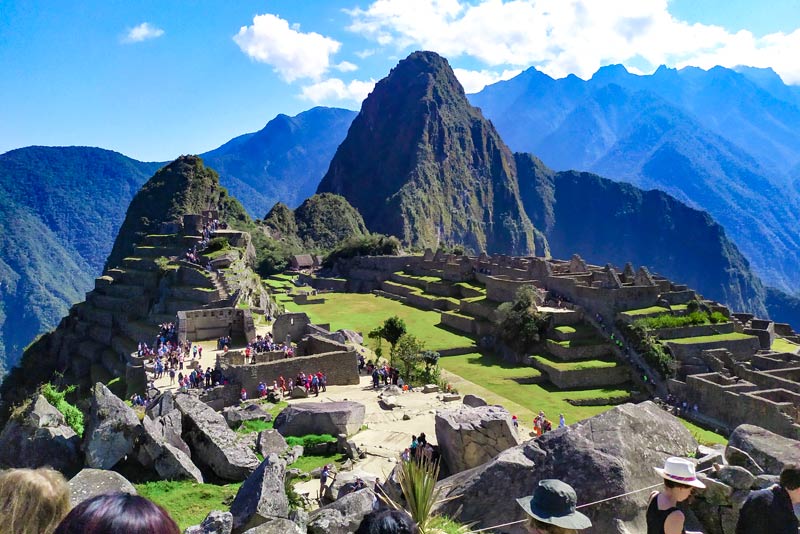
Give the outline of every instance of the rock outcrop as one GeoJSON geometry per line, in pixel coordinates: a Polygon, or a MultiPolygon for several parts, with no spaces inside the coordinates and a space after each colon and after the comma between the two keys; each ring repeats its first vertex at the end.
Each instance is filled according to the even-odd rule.
{"type": "Polygon", "coordinates": [[[234,529],[238,532],[255,527],[273,518],[288,518],[289,510],[289,502],[285,492],[284,479],[286,467],[286,463],[275,454],[270,454],[246,480],[239,490],[231,506],[234,529]]]}
{"type": "Polygon", "coordinates": [[[334,502],[311,513],[307,527],[308,534],[351,534],[356,531],[366,515],[372,511],[373,505],[373,496],[369,490],[362,490],[346,495],[334,502]]]}
{"type": "Polygon", "coordinates": [[[107,470],[88,468],[84,468],[69,481],[71,503],[73,507],[84,501],[101,494],[119,493],[137,494],[135,487],[125,478],[117,472],[107,470]]]}
{"type": "Polygon", "coordinates": [[[234,406],[228,407],[223,410],[224,417],[231,429],[237,429],[244,421],[255,420],[265,421],[267,422],[272,420],[271,414],[265,411],[260,405],[253,403],[249,403],[242,407],[234,406]]]}
{"type": "Polygon", "coordinates": [[[278,454],[279,456],[286,452],[288,448],[287,442],[279,432],[273,429],[270,429],[259,432],[256,441],[256,450],[265,458],[271,454],[278,454]]]}
{"type": "Polygon", "coordinates": [[[41,395],[37,395],[22,413],[10,419],[0,434],[0,465],[9,467],[26,468],[34,468],[50,466],[69,476],[75,474],[82,466],[83,460],[80,450],[80,438],[66,423],[62,414],[41,395]]]}
{"type": "MultiPolygon", "coordinates": [[[[746,452],[766,474],[778,475],[785,465],[800,462],[800,441],[795,440],[784,437],[759,427],[745,424],[736,428],[729,438],[729,446],[726,450],[726,458],[730,463],[735,464],[735,455],[730,452],[734,448],[746,452]]],[[[762,473],[755,472],[752,474],[757,475],[762,473]]],[[[747,468],[747,464],[741,466],[747,468]]]]}
{"type": "Polygon", "coordinates": [[[137,441],[144,430],[135,412],[101,383],[97,383],[93,388],[91,406],[85,425],[84,440],[83,447],[88,467],[99,469],[110,469],[134,451],[137,441]]]}
{"type": "MultiPolygon", "coordinates": [[[[651,467],[662,465],[667,456],[685,456],[696,451],[697,443],[680,421],[651,402],[645,402],[638,405],[624,404],[602,414],[568,427],[549,432],[543,436],[507,450],[488,463],[445,479],[439,483],[444,491],[443,498],[461,494],[460,499],[442,505],[440,511],[463,523],[477,522],[475,529],[523,519],[524,513],[514,500],[530,494],[540,479],[555,478],[567,482],[576,489],[579,504],[596,501],[659,483],[659,478],[651,467]]],[[[643,510],[648,496],[645,491],[593,506],[583,511],[590,517],[594,525],[588,534],[621,534],[627,532],[641,532],[645,531],[643,510]]],[[[525,532],[519,525],[507,528],[508,534],[521,534],[525,532]]]]}
{"type": "Polygon", "coordinates": [[[256,527],[246,530],[241,534],[306,534],[306,531],[301,529],[296,523],[288,519],[278,518],[271,520],[256,527]]]}
{"type": "Polygon", "coordinates": [[[508,411],[498,406],[485,406],[471,407],[465,404],[454,409],[437,411],[435,419],[436,437],[440,452],[450,473],[454,474],[486,463],[505,450],[519,445],[520,441],[508,411]]]}
{"type": "Polygon", "coordinates": [[[170,415],[152,421],[148,416],[142,420],[144,430],[140,444],[139,460],[145,467],[152,465],[161,479],[172,480],[193,480],[199,483],[203,483],[203,476],[188,454],[170,443],[163,438],[166,432],[162,421],[175,418],[170,415]]]}
{"type": "Polygon", "coordinates": [[[233,526],[233,518],[231,512],[215,511],[211,511],[200,525],[188,527],[183,534],[231,534],[233,526]]]}
{"type": "Polygon", "coordinates": [[[359,431],[364,421],[365,413],[365,405],[350,401],[319,403],[300,403],[291,405],[282,411],[275,419],[274,428],[284,436],[302,436],[310,434],[330,434],[335,436],[339,434],[351,435],[359,431]]]}
{"type": "Polygon", "coordinates": [[[175,403],[183,418],[184,430],[183,434],[192,452],[192,459],[202,467],[208,468],[217,476],[225,480],[238,481],[245,480],[258,466],[258,460],[253,451],[238,444],[235,433],[231,431],[223,417],[195,396],[188,394],[178,394],[175,399],[175,403]]]}

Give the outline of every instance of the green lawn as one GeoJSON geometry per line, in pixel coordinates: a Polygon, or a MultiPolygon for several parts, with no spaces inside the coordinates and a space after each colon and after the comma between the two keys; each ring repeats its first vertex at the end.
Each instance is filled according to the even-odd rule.
{"type": "Polygon", "coordinates": [[[702,336],[687,338],[682,338],[666,340],[667,343],[684,344],[694,344],[714,342],[742,340],[755,337],[746,334],[734,332],[733,333],[712,335],[708,336],[702,336]]]}
{"type": "Polygon", "coordinates": [[[539,355],[535,355],[531,357],[545,365],[546,365],[562,371],[596,369],[616,367],[618,363],[614,361],[599,360],[595,359],[578,361],[572,361],[564,362],[548,356],[539,355]]]}
{"type": "Polygon", "coordinates": [[[453,284],[457,287],[461,287],[473,290],[478,291],[485,294],[486,290],[485,286],[475,283],[465,282],[461,282],[453,284]]]}
{"type": "Polygon", "coordinates": [[[796,354],[800,346],[785,339],[781,338],[775,338],[771,348],[776,351],[792,353],[796,354]]]}
{"type": "Polygon", "coordinates": [[[471,338],[439,326],[440,316],[438,312],[420,310],[389,299],[371,294],[325,293],[326,302],[322,304],[311,304],[303,305],[288,301],[283,302],[289,312],[306,312],[313,322],[321,324],[330,323],[332,330],[343,329],[350,329],[364,334],[366,344],[374,349],[374,342],[366,337],[367,333],[381,324],[389,317],[396,315],[404,320],[409,332],[424,342],[428,349],[437,350],[449,348],[473,346],[474,342],[471,338]]]}
{"type": "Polygon", "coordinates": [[[661,313],[669,313],[670,310],[666,308],[658,306],[651,306],[653,307],[624,311],[626,312],[621,312],[623,315],[634,316],[654,314],[661,313]]]}
{"type": "Polygon", "coordinates": [[[433,276],[421,276],[408,274],[402,271],[399,271],[394,273],[394,274],[405,277],[424,282],[440,282],[443,280],[439,277],[433,276]]]}
{"type": "Polygon", "coordinates": [[[726,445],[729,441],[723,436],[702,428],[691,422],[684,419],[680,419],[681,423],[688,428],[697,441],[701,444],[706,445],[721,444],[726,445]]]}
{"type": "MultiPolygon", "coordinates": [[[[531,367],[522,367],[505,362],[491,355],[473,353],[464,355],[443,357],[438,361],[445,370],[467,379],[482,387],[527,409],[533,414],[543,409],[547,416],[557,422],[559,413],[564,413],[568,423],[588,418],[608,410],[614,406],[572,406],[565,399],[607,398],[625,396],[629,393],[626,389],[612,388],[572,391],[559,391],[549,383],[537,384],[526,383],[526,379],[538,377],[542,373],[531,367]]],[[[525,421],[529,426],[531,421],[525,421]]]]}
{"type": "Polygon", "coordinates": [[[239,489],[241,483],[219,486],[211,484],[201,484],[185,481],[159,481],[135,485],[138,494],[150,500],[163,507],[178,524],[181,532],[190,526],[200,524],[209,512],[213,510],[228,510],[232,501],[239,489]]]}

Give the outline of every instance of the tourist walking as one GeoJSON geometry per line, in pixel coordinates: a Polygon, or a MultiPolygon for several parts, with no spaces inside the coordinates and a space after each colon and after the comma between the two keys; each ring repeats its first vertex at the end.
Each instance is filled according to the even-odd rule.
{"type": "Polygon", "coordinates": [[[797,534],[800,524],[793,507],[800,507],[800,464],[786,467],[782,470],[778,484],[762,490],[751,492],[741,509],[735,534],[797,534]]]}
{"type": "Polygon", "coordinates": [[[703,489],[706,485],[696,478],[694,463],[687,459],[675,457],[670,457],[665,461],[664,468],[653,468],[664,480],[664,490],[652,493],[650,499],[646,514],[647,528],[647,534],[693,534],[684,530],[685,517],[682,511],[678,510],[677,504],[689,498],[693,488],[703,489]]]}
{"type": "Polygon", "coordinates": [[[577,498],[575,490],[569,485],[559,480],[551,479],[546,479],[539,481],[532,495],[517,499],[517,503],[521,506],[529,517],[525,526],[530,534],[574,534],[583,529],[590,528],[592,524],[589,518],[576,510],[577,498]]]}

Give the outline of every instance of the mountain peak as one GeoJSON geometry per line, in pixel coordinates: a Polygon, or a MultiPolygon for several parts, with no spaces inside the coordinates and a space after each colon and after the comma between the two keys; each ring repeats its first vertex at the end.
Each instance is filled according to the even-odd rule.
{"type": "Polygon", "coordinates": [[[368,228],[372,231],[396,235],[408,244],[435,247],[441,244],[462,244],[476,253],[482,251],[527,254],[534,250],[533,228],[522,207],[516,182],[514,158],[493,127],[468,101],[463,89],[446,59],[433,52],[414,52],[392,69],[387,77],[378,82],[351,126],[346,139],[339,147],[317,191],[341,194],[361,213],[368,228]]]}

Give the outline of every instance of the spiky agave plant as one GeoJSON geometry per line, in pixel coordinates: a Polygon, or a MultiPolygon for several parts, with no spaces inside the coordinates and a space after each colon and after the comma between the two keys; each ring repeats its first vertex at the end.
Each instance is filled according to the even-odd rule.
{"type": "Polygon", "coordinates": [[[409,513],[419,526],[422,534],[426,534],[429,530],[429,524],[433,516],[432,511],[434,506],[439,499],[440,490],[436,488],[439,472],[439,464],[426,459],[401,462],[398,477],[403,494],[406,500],[409,513]]]}

